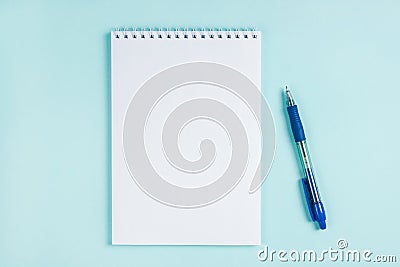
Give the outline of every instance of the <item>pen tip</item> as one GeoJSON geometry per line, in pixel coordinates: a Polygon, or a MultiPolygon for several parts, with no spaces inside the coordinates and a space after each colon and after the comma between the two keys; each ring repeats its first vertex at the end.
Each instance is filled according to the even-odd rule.
{"type": "Polygon", "coordinates": [[[291,94],[290,89],[289,91],[288,86],[285,86],[285,88],[284,92],[286,96],[287,100],[287,102],[288,106],[292,106],[296,104],[295,103],[291,94]]]}

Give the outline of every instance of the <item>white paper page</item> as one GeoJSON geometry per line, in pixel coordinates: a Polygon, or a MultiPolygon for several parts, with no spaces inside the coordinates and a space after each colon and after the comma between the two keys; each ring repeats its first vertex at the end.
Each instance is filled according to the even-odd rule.
{"type": "MultiPolygon", "coordinates": [[[[261,87],[261,32],[255,32],[257,39],[250,34],[247,39],[242,32],[240,38],[227,38],[227,33],[222,33],[224,38],[210,38],[210,33],[205,33],[205,38],[201,38],[200,32],[194,39],[191,35],[186,40],[182,32],[179,37],[167,38],[166,32],[150,37],[148,31],[142,39],[140,33],[128,32],[128,38],[124,38],[124,34],[113,32],[111,36],[112,50],[112,243],[116,244],[245,245],[259,245],[261,237],[261,194],[259,189],[250,194],[249,189],[259,167],[261,155],[261,143],[259,123],[255,118],[255,112],[260,113],[261,100],[248,103],[241,96],[254,87],[259,91],[261,87]],[[237,126],[238,121],[242,126],[237,126]]],[[[274,135],[270,139],[274,145],[274,135]]]]}

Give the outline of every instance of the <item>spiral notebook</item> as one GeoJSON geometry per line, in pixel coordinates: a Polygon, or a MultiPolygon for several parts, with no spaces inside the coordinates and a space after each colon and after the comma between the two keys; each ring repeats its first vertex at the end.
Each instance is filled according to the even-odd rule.
{"type": "Polygon", "coordinates": [[[261,237],[261,184],[271,165],[275,147],[274,125],[270,111],[261,93],[261,32],[252,30],[211,30],[115,30],[111,34],[112,92],[112,243],[130,245],[259,245],[261,237]]]}

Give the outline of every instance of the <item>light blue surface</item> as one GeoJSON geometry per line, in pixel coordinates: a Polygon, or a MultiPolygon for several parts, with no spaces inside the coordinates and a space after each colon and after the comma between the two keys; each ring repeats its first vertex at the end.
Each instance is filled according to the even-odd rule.
{"type": "Polygon", "coordinates": [[[3,0],[0,4],[0,24],[2,28],[0,50],[0,266],[240,266],[283,265],[278,262],[258,262],[256,253],[262,247],[130,246],[110,246],[110,149],[109,145],[110,71],[108,32],[115,26],[254,26],[263,32],[263,90],[270,103],[276,121],[277,143],[276,158],[269,176],[263,187],[263,243],[273,249],[324,249],[335,247],[338,238],[346,238],[351,249],[371,249],[377,254],[395,254],[400,262],[399,230],[400,214],[398,205],[400,198],[398,121],[400,53],[400,3],[395,1],[248,1],[237,3],[230,1],[96,1],[34,1],[20,2],[3,0]],[[290,85],[300,107],[314,161],[315,170],[328,216],[328,231],[318,231],[308,220],[299,181],[301,175],[282,103],[281,86],[290,85]]]}

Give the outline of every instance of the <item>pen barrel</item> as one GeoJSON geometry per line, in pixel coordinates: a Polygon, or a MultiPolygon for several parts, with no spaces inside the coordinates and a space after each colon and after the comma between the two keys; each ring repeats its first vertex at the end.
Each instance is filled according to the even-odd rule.
{"type": "Polygon", "coordinates": [[[310,196],[313,203],[317,203],[320,202],[320,199],[317,185],[315,179],[312,165],[311,158],[306,141],[300,141],[302,142],[297,142],[297,146],[302,165],[306,179],[308,187],[310,191],[310,196]]]}
{"type": "Polygon", "coordinates": [[[287,106],[287,111],[288,113],[292,131],[294,138],[295,142],[300,142],[306,140],[306,136],[305,135],[304,130],[300,117],[298,110],[297,105],[287,106]]]}
{"type": "Polygon", "coordinates": [[[312,203],[313,204],[320,203],[321,201],[319,194],[318,186],[317,185],[314,176],[314,174],[311,168],[307,168],[309,169],[305,169],[306,177],[306,183],[309,189],[310,199],[312,203]]]}
{"type": "Polygon", "coordinates": [[[305,178],[302,179],[302,183],[308,208],[313,221],[317,221],[319,225],[320,229],[326,229],[326,217],[325,210],[320,197],[319,192],[314,175],[311,160],[306,142],[306,138],[304,130],[299,113],[298,108],[295,104],[291,95],[288,89],[286,87],[286,93],[288,101],[288,105],[287,110],[293,135],[295,142],[296,142],[304,172],[305,172],[305,178]]]}

